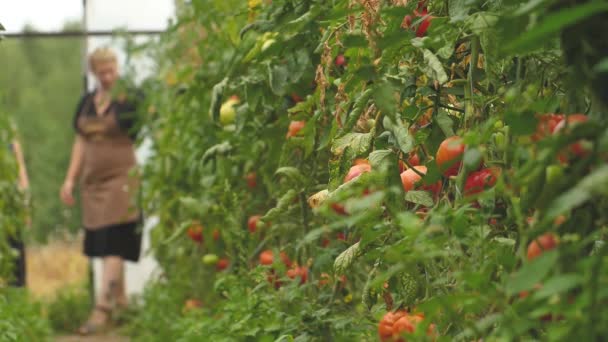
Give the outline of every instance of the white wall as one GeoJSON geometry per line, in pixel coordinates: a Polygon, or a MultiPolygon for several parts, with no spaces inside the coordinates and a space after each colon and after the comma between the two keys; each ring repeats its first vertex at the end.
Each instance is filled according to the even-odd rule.
{"type": "MultiPolygon", "coordinates": [[[[87,0],[87,30],[109,30],[118,29],[145,30],[166,30],[169,18],[173,17],[175,11],[173,0],[87,0]]],[[[131,295],[141,293],[147,281],[154,276],[154,272],[157,268],[157,262],[147,253],[150,246],[150,231],[157,222],[157,217],[146,217],[141,257],[138,263],[127,262],[126,269],[126,279],[127,293],[131,295]]],[[[87,51],[91,52],[98,47],[104,45],[113,47],[119,55],[119,63],[124,67],[126,56],[120,41],[107,37],[90,37],[88,41],[87,51]]],[[[145,56],[136,56],[132,61],[136,71],[136,80],[141,80],[150,74],[153,62],[145,56]]],[[[140,164],[144,163],[150,153],[150,140],[145,140],[137,151],[137,157],[140,164]]],[[[97,295],[100,287],[101,260],[94,260],[95,291],[97,295]]],[[[152,37],[136,37],[136,42],[143,42],[152,37]]],[[[94,87],[93,77],[89,73],[89,87],[94,87]]]]}

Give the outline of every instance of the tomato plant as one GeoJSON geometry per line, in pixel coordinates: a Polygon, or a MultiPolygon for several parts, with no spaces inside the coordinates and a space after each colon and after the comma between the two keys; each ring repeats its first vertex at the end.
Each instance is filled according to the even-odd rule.
{"type": "MultiPolygon", "coordinates": [[[[178,75],[175,82],[151,81],[151,99],[158,114],[147,124],[155,138],[155,155],[145,171],[146,206],[161,217],[154,238],[155,253],[164,268],[164,289],[151,288],[150,295],[163,291],[184,298],[200,298],[205,304],[195,318],[185,316],[167,328],[184,339],[319,340],[378,340],[378,335],[393,339],[482,340],[597,338],[606,334],[603,285],[608,279],[604,243],[608,212],[608,135],[602,89],[591,87],[606,76],[599,58],[601,48],[588,24],[603,25],[604,10],[593,1],[576,4],[516,1],[283,1],[193,1],[180,7],[180,18],[161,46],[161,72],[178,75]],[[221,239],[211,242],[193,245],[183,234],[192,220],[220,229],[221,239]],[[528,261],[527,245],[547,232],[560,236],[560,248],[547,249],[528,261]],[[213,252],[231,264],[220,273],[202,266],[199,257],[213,252]],[[585,152],[559,163],[559,155],[580,143],[585,152]],[[233,105],[234,119],[227,124],[225,103],[233,95],[241,100],[233,105]],[[406,311],[408,319],[386,323],[385,314],[406,311]],[[196,45],[199,58],[187,59],[182,50],[196,45]],[[582,39],[597,50],[573,49],[582,39]],[[275,260],[278,250],[289,256],[289,263],[275,260]],[[571,113],[583,113],[585,119],[570,122],[571,113]],[[587,73],[575,73],[582,63],[587,73]],[[527,290],[530,295],[514,299],[527,290]]],[[[150,314],[134,324],[141,329],[150,314]]],[[[147,309],[161,301],[152,297],[147,309]]]]}

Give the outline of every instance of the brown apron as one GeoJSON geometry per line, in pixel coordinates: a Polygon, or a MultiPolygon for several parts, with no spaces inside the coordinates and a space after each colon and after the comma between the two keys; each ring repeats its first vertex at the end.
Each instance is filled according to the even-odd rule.
{"type": "MultiPolygon", "coordinates": [[[[112,105],[103,116],[91,115],[87,113],[79,113],[77,125],[84,142],[83,160],[81,172],[80,183],[83,224],[86,229],[97,229],[113,225],[137,221],[139,217],[139,211],[135,200],[139,185],[139,181],[133,172],[136,166],[134,146],[127,133],[120,128],[112,105]]],[[[82,108],[91,108],[89,105],[82,108]]]]}

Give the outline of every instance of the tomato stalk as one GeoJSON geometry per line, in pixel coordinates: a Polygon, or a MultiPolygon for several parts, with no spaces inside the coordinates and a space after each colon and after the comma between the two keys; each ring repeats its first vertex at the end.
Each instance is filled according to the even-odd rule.
{"type": "Polygon", "coordinates": [[[465,130],[467,127],[467,121],[471,119],[475,115],[475,110],[473,100],[473,92],[475,84],[475,75],[476,77],[475,69],[478,62],[480,43],[478,36],[473,36],[470,43],[471,45],[471,56],[469,66],[467,85],[465,88],[465,130]]]}

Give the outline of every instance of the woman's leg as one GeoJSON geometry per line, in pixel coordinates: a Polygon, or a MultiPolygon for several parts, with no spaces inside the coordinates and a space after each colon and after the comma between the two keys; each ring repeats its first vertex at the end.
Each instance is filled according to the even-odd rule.
{"type": "Polygon", "coordinates": [[[116,300],[116,292],[121,282],[123,270],[123,261],[121,257],[115,256],[105,256],[103,260],[101,290],[96,302],[96,307],[91,314],[90,321],[97,324],[103,324],[107,322],[109,318],[108,312],[113,308],[116,300]]]}
{"type": "Polygon", "coordinates": [[[126,294],[125,277],[125,266],[124,261],[121,257],[120,264],[118,272],[119,276],[117,283],[114,289],[114,293],[115,303],[119,306],[126,307],[128,304],[128,299],[126,294]]]}

